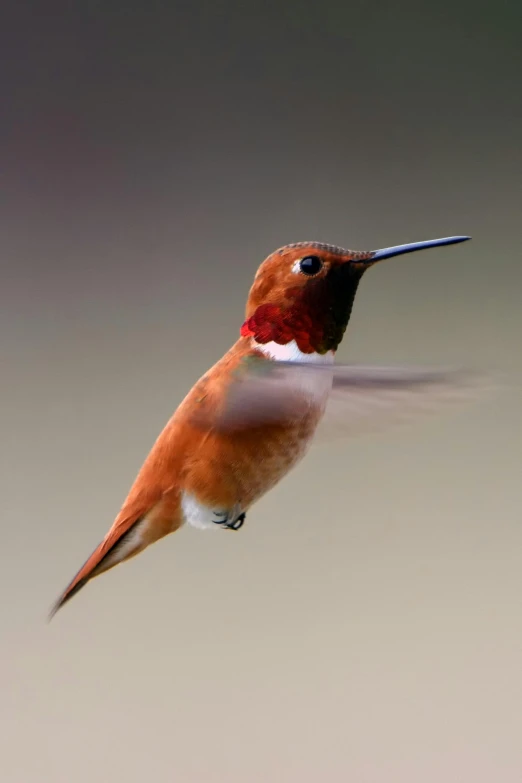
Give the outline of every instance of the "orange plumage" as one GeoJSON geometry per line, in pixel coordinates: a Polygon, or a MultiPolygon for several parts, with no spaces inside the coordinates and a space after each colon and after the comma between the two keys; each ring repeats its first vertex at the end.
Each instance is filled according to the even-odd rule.
{"type": "MultiPolygon", "coordinates": [[[[332,361],[348,322],[357,286],[364,271],[381,258],[409,251],[402,246],[384,251],[356,252],[312,242],[285,246],[268,257],[257,272],[246,306],[246,319],[237,342],[193,387],[156,440],[110,530],[59,598],[51,614],[56,611],[94,577],[131,558],[156,541],[189,522],[197,527],[235,528],[252,505],[273,486],[303,457],[322,417],[331,390],[338,385],[354,390],[367,383],[369,401],[377,380],[371,374],[352,376],[344,372],[342,384],[332,361]],[[282,384],[276,375],[251,373],[251,360],[263,370],[300,370],[282,384]]],[[[413,387],[425,390],[441,384],[441,374],[429,378],[416,371],[381,380],[379,389],[396,393],[398,385],[412,397],[413,387]]],[[[433,241],[443,245],[464,240],[459,237],[433,241]]],[[[405,246],[413,250],[429,244],[405,246]]]]}

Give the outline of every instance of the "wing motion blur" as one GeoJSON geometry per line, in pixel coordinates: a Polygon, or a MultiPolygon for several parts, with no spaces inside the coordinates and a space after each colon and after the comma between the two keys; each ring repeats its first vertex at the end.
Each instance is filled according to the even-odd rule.
{"type": "Polygon", "coordinates": [[[326,382],[330,387],[325,414],[317,430],[316,440],[353,436],[365,432],[375,432],[462,404],[481,399],[493,386],[491,377],[461,369],[400,366],[328,365],[294,362],[277,362],[262,360],[250,362],[231,384],[222,411],[214,413],[212,427],[222,431],[232,431],[279,423],[302,415],[303,405],[310,405],[310,391],[326,382]]]}

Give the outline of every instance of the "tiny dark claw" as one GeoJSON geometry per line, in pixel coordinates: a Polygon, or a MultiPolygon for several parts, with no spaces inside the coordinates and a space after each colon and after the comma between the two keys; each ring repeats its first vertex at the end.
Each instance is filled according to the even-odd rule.
{"type": "Polygon", "coordinates": [[[243,525],[246,517],[246,513],[244,512],[233,522],[229,523],[224,526],[226,529],[236,531],[240,529],[243,525]]]}

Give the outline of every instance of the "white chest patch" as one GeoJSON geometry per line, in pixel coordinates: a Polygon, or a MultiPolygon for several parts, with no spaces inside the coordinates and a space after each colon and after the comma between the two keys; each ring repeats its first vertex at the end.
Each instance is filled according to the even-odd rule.
{"type": "MultiPolygon", "coordinates": [[[[280,361],[293,362],[305,364],[316,364],[332,366],[335,360],[335,355],[332,350],[325,354],[313,353],[303,353],[298,347],[295,340],[283,345],[273,342],[262,344],[253,341],[253,346],[275,362],[280,361]]],[[[295,373],[295,381],[292,377],[291,385],[305,392],[312,402],[323,410],[331,390],[333,381],[333,374],[326,372],[308,372],[304,369],[295,373]]]]}
{"type": "Polygon", "coordinates": [[[265,344],[261,344],[253,340],[253,346],[270,358],[276,361],[291,361],[321,364],[334,364],[334,352],[330,350],[327,354],[310,353],[303,353],[298,347],[294,339],[285,345],[281,345],[275,342],[269,342],[265,344]]]}

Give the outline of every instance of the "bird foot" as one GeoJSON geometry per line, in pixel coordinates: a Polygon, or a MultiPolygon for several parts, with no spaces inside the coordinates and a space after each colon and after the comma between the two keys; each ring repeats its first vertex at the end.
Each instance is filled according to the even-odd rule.
{"type": "Polygon", "coordinates": [[[232,522],[224,525],[225,529],[236,531],[240,529],[243,525],[245,521],[246,517],[246,513],[244,512],[232,522]]]}
{"type": "Polygon", "coordinates": [[[242,513],[236,518],[231,521],[228,521],[230,518],[226,513],[214,512],[214,516],[223,518],[214,520],[214,524],[218,525],[224,529],[236,531],[240,529],[243,525],[246,517],[246,512],[242,513]]]}

